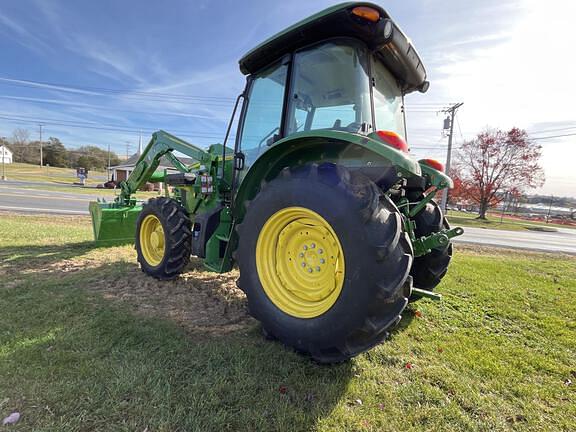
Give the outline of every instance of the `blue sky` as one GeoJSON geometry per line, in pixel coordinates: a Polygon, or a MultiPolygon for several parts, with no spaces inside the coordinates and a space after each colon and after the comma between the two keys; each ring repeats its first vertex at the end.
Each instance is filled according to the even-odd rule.
{"type": "MultiPolygon", "coordinates": [[[[146,140],[152,130],[163,128],[202,146],[222,140],[235,96],[243,89],[244,79],[238,69],[237,60],[260,41],[289,25],[336,2],[330,1],[185,1],[153,2],[129,0],[121,1],[3,0],[0,10],[0,136],[10,136],[15,128],[29,129],[32,138],[37,138],[37,120],[44,120],[45,136],[57,136],[69,147],[88,145],[109,146],[120,154],[136,151],[140,128],[146,140]],[[76,90],[25,83],[22,79],[75,87],[76,90]]],[[[545,2],[530,0],[418,0],[381,2],[413,41],[428,69],[431,86],[429,93],[408,96],[409,141],[416,156],[445,157],[446,140],[441,137],[442,118],[435,109],[451,102],[464,101],[456,127],[456,145],[487,126],[506,128],[523,127],[537,137],[576,133],[575,88],[570,77],[575,65],[568,47],[576,45],[571,19],[576,15],[576,7],[571,2],[552,0],[545,2]]],[[[539,140],[544,147],[543,162],[548,181],[541,192],[576,196],[576,174],[571,166],[576,156],[576,136],[539,140]]]]}

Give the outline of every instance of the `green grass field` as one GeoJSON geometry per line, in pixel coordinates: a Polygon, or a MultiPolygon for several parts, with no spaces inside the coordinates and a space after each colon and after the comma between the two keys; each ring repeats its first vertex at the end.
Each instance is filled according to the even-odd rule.
{"type": "Polygon", "coordinates": [[[453,226],[466,226],[499,230],[520,231],[546,229],[554,230],[554,228],[569,228],[576,229],[576,225],[564,225],[534,221],[527,221],[503,217],[502,223],[499,216],[488,215],[486,220],[477,219],[478,215],[474,213],[469,213],[449,210],[447,214],[448,219],[453,226]]]}
{"type": "MultiPolygon", "coordinates": [[[[78,181],[75,169],[69,168],[44,167],[42,168],[38,165],[34,165],[22,163],[5,164],[6,173],[6,177],[11,180],[38,182],[44,182],[50,184],[73,184],[78,181]]],[[[86,185],[95,185],[103,182],[103,179],[95,179],[94,176],[106,177],[106,172],[90,171],[89,177],[86,181],[86,185]]],[[[2,171],[2,167],[0,164],[0,174],[2,171]]]]}
{"type": "MultiPolygon", "coordinates": [[[[64,168],[45,167],[41,169],[39,166],[20,163],[15,163],[6,165],[6,175],[9,180],[37,182],[44,183],[43,185],[18,185],[18,189],[31,190],[31,195],[33,190],[38,190],[70,193],[94,196],[104,196],[109,198],[119,194],[119,190],[105,189],[97,189],[95,186],[104,182],[101,178],[94,179],[94,176],[106,177],[106,172],[91,172],[89,177],[86,182],[86,187],[72,186],[77,180],[75,169],[64,168]]],[[[139,199],[147,199],[158,195],[158,192],[145,192],[139,191],[134,196],[139,199]]],[[[0,174],[2,168],[0,164],[0,174]]],[[[2,183],[0,180],[0,187],[2,183]]]]}
{"type": "Polygon", "coordinates": [[[0,215],[0,419],[17,410],[22,416],[19,423],[0,430],[32,431],[428,431],[576,431],[576,385],[566,384],[576,380],[576,271],[574,257],[458,247],[451,270],[438,290],[445,295],[443,302],[422,301],[409,306],[400,325],[389,341],[349,362],[334,366],[319,366],[279,344],[262,340],[256,322],[246,315],[244,295],[235,288],[236,271],[224,276],[207,272],[195,260],[179,280],[161,283],[145,276],[138,270],[133,247],[96,248],[91,241],[89,218],[0,215]]]}

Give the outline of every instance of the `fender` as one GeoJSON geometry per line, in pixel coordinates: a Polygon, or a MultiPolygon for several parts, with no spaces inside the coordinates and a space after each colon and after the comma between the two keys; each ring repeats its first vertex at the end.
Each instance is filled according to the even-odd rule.
{"type": "Polygon", "coordinates": [[[342,131],[324,130],[318,130],[295,133],[278,141],[258,157],[244,176],[237,191],[234,201],[233,213],[236,220],[241,223],[245,212],[245,203],[255,197],[262,182],[272,180],[285,167],[313,163],[331,162],[350,168],[368,168],[373,169],[395,167],[398,176],[409,177],[422,175],[420,164],[407,154],[395,149],[367,136],[342,131]]]}
{"type": "Polygon", "coordinates": [[[422,174],[427,180],[427,187],[433,186],[440,190],[445,188],[452,189],[454,186],[453,180],[447,175],[443,172],[437,170],[429,166],[421,160],[419,162],[422,174]]]}

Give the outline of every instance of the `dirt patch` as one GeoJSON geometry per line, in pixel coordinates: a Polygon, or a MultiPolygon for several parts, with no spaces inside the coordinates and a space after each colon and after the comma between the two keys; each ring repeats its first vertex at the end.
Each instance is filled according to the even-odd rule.
{"type": "Polygon", "coordinates": [[[237,270],[224,274],[213,273],[205,270],[201,260],[193,258],[183,274],[174,280],[168,281],[159,281],[143,273],[136,261],[136,254],[133,247],[99,248],[74,256],[74,250],[64,254],[62,248],[43,250],[43,254],[36,254],[21,260],[0,262],[0,273],[10,278],[15,283],[3,284],[4,288],[14,288],[21,282],[42,277],[49,281],[60,281],[64,283],[72,277],[82,282],[77,284],[87,290],[101,295],[106,299],[122,303],[138,314],[172,320],[188,331],[200,335],[211,335],[239,330],[256,323],[247,313],[246,300],[244,293],[236,287],[237,270]]]}
{"type": "Polygon", "coordinates": [[[179,278],[171,281],[159,281],[142,273],[139,268],[132,266],[120,277],[110,276],[89,284],[88,289],[100,293],[107,299],[119,300],[128,304],[138,312],[146,315],[169,318],[191,332],[208,334],[234,331],[249,325],[252,321],[247,312],[245,294],[236,287],[237,270],[223,275],[196,270],[181,274],[179,278]]]}

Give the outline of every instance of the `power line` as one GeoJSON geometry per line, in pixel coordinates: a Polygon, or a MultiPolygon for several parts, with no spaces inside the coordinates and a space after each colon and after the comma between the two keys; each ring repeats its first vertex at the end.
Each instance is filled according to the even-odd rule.
{"type": "Polygon", "coordinates": [[[553,132],[569,130],[576,129],[576,126],[572,126],[574,127],[567,127],[563,128],[551,129],[536,131],[528,131],[529,134],[537,134],[542,133],[553,132]]]}
{"type": "Polygon", "coordinates": [[[566,134],[550,136],[543,137],[529,138],[532,140],[540,140],[557,138],[573,136],[576,136],[576,133],[571,133],[573,134],[566,134]]]}
{"type": "MultiPolygon", "coordinates": [[[[138,133],[142,130],[146,132],[154,132],[158,129],[150,128],[131,128],[122,126],[101,124],[102,123],[90,123],[70,120],[44,119],[40,119],[31,117],[21,116],[16,117],[3,115],[0,112],[0,118],[2,119],[25,124],[41,122],[46,125],[60,126],[84,129],[100,130],[117,132],[138,133]]],[[[173,133],[183,136],[198,138],[213,138],[217,139],[222,138],[221,135],[202,131],[173,131],[173,133]]]]}
{"type": "Polygon", "coordinates": [[[82,92],[90,92],[103,95],[107,93],[112,94],[126,94],[143,96],[144,97],[167,98],[171,99],[217,101],[234,101],[235,98],[214,96],[202,96],[171,93],[166,93],[128,89],[114,89],[102,87],[97,87],[65,84],[31,80],[4,77],[0,77],[0,81],[7,85],[34,88],[43,88],[47,90],[58,91],[66,91],[75,93],[82,92]]]}
{"type": "Polygon", "coordinates": [[[456,120],[460,136],[462,141],[464,141],[464,139],[461,128],[458,117],[456,117],[456,120]]]}
{"type": "Polygon", "coordinates": [[[52,99],[37,99],[24,97],[5,95],[0,95],[0,99],[16,100],[36,104],[48,104],[59,105],[74,108],[82,108],[99,111],[107,111],[105,112],[113,111],[126,113],[159,116],[194,118],[201,118],[217,120],[221,120],[224,118],[199,114],[180,112],[156,111],[136,111],[110,107],[63,101],[52,99]]]}

